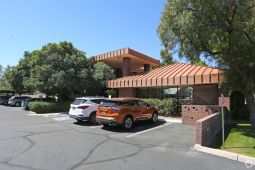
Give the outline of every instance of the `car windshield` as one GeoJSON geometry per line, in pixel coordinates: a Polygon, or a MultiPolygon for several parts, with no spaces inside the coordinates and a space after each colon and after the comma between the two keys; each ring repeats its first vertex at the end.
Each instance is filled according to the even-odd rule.
{"type": "Polygon", "coordinates": [[[85,103],[87,100],[85,99],[77,99],[71,104],[78,105],[85,103]]]}
{"type": "Polygon", "coordinates": [[[99,106],[106,107],[111,107],[121,105],[124,103],[121,101],[106,101],[102,102],[103,103],[99,106]]]}
{"type": "Polygon", "coordinates": [[[13,96],[9,99],[14,99],[16,97],[14,96],[13,96]]]}

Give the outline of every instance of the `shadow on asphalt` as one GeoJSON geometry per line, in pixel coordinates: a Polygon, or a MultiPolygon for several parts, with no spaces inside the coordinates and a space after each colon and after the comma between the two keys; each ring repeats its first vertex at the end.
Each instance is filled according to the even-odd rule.
{"type": "Polygon", "coordinates": [[[159,120],[155,123],[152,123],[148,121],[142,121],[135,123],[133,127],[129,130],[127,130],[123,128],[120,126],[103,126],[102,129],[105,130],[113,132],[126,133],[135,133],[151,129],[165,124],[167,122],[164,120],[159,120]]]}
{"type": "Polygon", "coordinates": [[[75,125],[84,126],[101,126],[101,125],[97,123],[95,124],[89,122],[83,121],[85,122],[74,122],[75,125]]]}

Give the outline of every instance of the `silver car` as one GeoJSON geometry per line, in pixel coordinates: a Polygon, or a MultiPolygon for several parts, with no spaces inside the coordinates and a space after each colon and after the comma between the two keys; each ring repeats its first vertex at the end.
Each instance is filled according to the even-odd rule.
{"type": "Polygon", "coordinates": [[[13,106],[20,107],[23,100],[25,100],[30,98],[32,97],[26,96],[13,96],[9,99],[8,104],[8,105],[13,106]]]}
{"type": "Polygon", "coordinates": [[[7,105],[8,103],[8,99],[11,97],[7,96],[0,96],[0,105],[7,105]]]}
{"type": "Polygon", "coordinates": [[[69,117],[72,118],[76,119],[79,122],[88,121],[91,123],[96,123],[96,115],[97,109],[99,105],[102,102],[106,100],[106,98],[102,97],[82,97],[80,98],[76,98],[76,100],[71,104],[69,112],[69,117]]]}

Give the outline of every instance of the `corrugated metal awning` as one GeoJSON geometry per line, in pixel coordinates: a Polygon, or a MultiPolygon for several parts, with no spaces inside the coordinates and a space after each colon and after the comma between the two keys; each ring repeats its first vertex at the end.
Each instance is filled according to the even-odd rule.
{"type": "Polygon", "coordinates": [[[223,76],[221,71],[218,69],[210,67],[191,65],[193,64],[180,63],[172,64],[158,68],[152,70],[148,72],[141,75],[129,76],[124,77],[108,81],[106,86],[109,88],[117,88],[140,87],[152,87],[173,86],[171,87],[182,86],[194,85],[205,84],[217,84],[221,81],[223,76]]]}

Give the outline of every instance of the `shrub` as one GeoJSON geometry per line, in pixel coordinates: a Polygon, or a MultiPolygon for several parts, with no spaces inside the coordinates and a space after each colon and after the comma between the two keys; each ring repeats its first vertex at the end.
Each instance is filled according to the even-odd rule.
{"type": "Polygon", "coordinates": [[[30,102],[29,105],[29,109],[34,112],[39,114],[44,113],[50,113],[63,112],[67,112],[69,110],[70,106],[70,102],[61,102],[63,103],[57,102],[30,102]]]}
{"type": "Polygon", "coordinates": [[[117,97],[117,91],[114,89],[109,89],[104,92],[109,96],[110,94],[111,96],[112,97],[117,97]]]}
{"type": "Polygon", "coordinates": [[[143,99],[145,102],[155,107],[158,111],[159,115],[164,116],[169,116],[174,114],[175,112],[174,104],[172,99],[171,98],[167,99],[159,100],[161,99],[155,99],[149,98],[147,99],[143,99]]]}
{"type": "Polygon", "coordinates": [[[181,114],[181,105],[184,105],[191,104],[191,100],[186,99],[182,99],[178,100],[178,104],[177,105],[177,100],[173,98],[168,98],[160,100],[161,99],[146,98],[148,99],[143,99],[145,102],[155,107],[158,111],[159,115],[166,116],[180,116],[181,114]]]}

